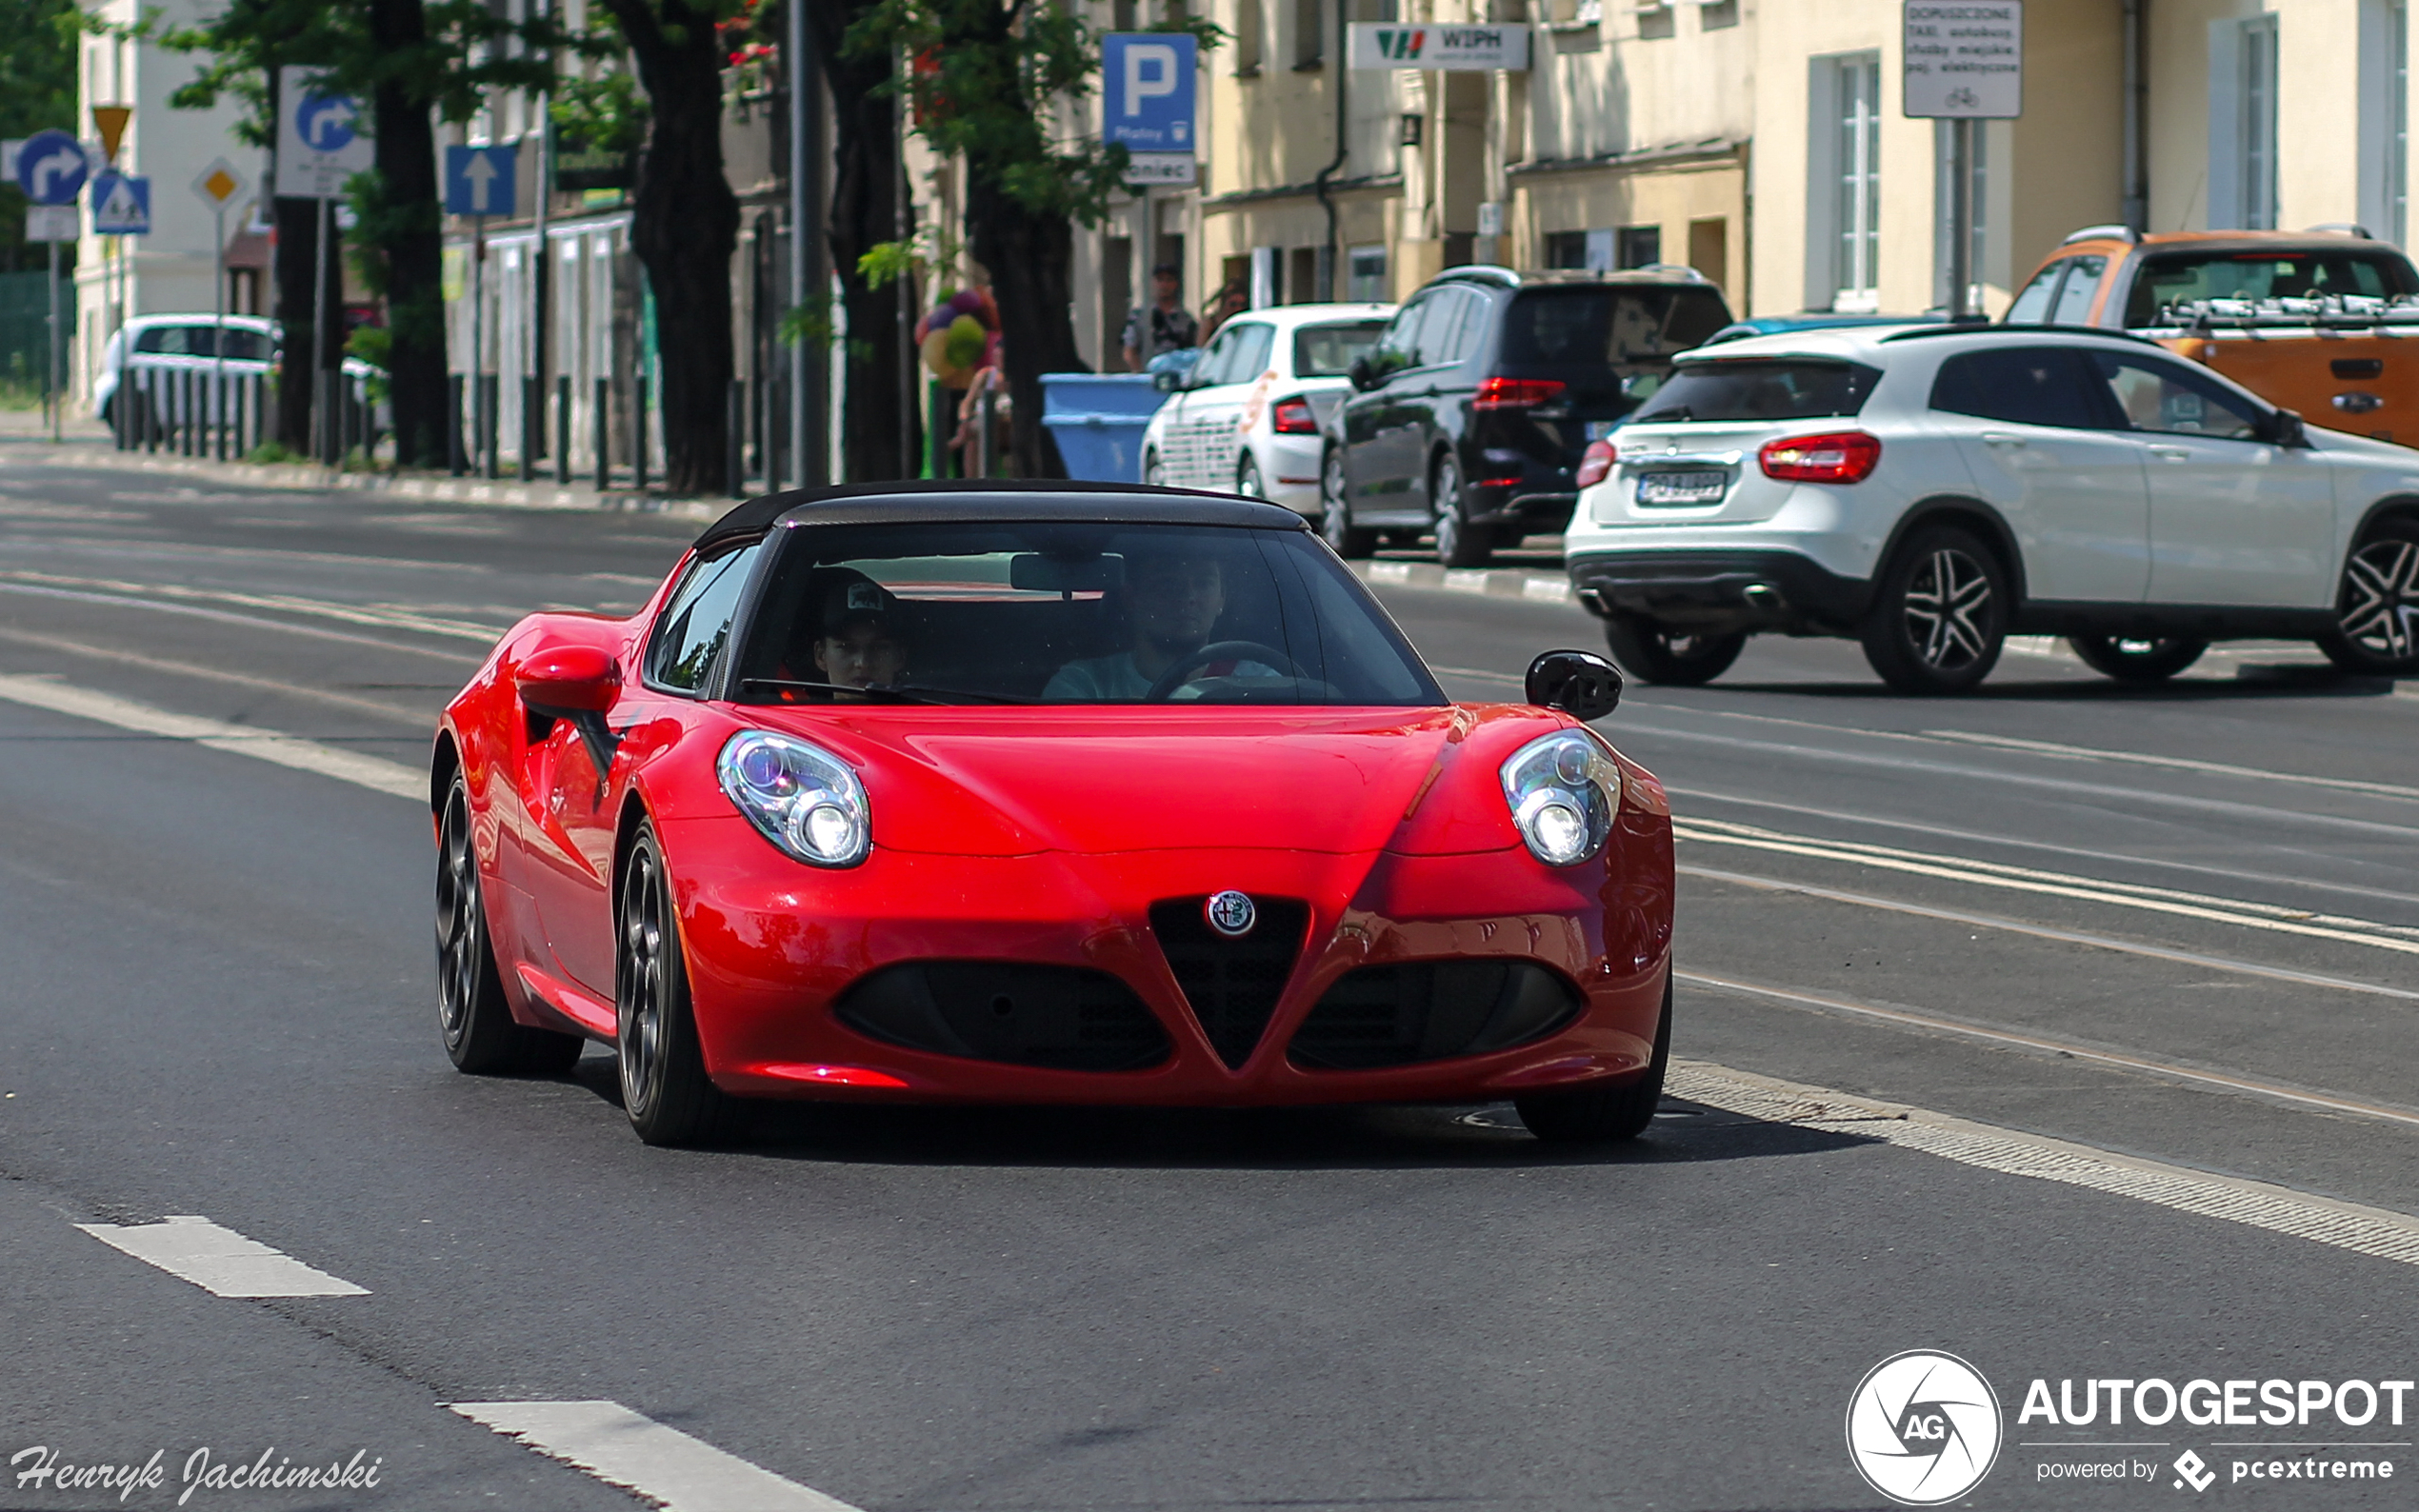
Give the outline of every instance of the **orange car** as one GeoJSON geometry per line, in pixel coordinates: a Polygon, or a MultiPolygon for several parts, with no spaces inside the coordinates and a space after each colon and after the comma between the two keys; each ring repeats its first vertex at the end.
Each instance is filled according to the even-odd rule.
{"type": "Polygon", "coordinates": [[[2083,326],[2133,331],[2213,368],[2275,405],[2300,412],[2313,425],[2419,446],[2419,272],[2401,249],[2352,228],[2298,232],[2212,231],[2138,235],[2123,226],[2100,226],[2073,232],[2031,276],[2004,316],[2005,323],[2083,326]]]}

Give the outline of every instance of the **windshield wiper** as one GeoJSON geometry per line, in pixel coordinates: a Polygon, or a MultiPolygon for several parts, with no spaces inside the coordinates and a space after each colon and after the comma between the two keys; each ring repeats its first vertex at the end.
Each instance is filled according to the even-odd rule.
{"type": "Polygon", "coordinates": [[[770,678],[744,678],[740,685],[743,690],[763,689],[814,691],[854,695],[873,702],[939,705],[967,702],[1006,705],[1031,705],[1037,700],[1011,695],[915,685],[874,686],[862,687],[817,681],[770,678]]]}

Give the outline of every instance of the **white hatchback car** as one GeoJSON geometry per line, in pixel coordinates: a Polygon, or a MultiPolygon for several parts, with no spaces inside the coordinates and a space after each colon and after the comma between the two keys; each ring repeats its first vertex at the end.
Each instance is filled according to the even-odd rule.
{"type": "Polygon", "coordinates": [[[1324,427],[1350,390],[1347,374],[1354,359],[1369,350],[1396,308],[1386,304],[1315,304],[1261,308],[1235,315],[1221,328],[1188,373],[1171,376],[1173,390],[1151,419],[1143,442],[1144,480],[1155,484],[1234,492],[1268,499],[1315,520],[1323,511],[1319,484],[1324,427]]]}
{"type": "Polygon", "coordinates": [[[2007,633],[2063,634],[2090,666],[2117,679],[2154,683],[2189,666],[2213,639],[2308,638],[2344,668],[2386,677],[2419,674],[2419,450],[2318,428],[2145,339],[2043,328],[1909,327],[1809,330],[1729,343],[1679,356],[1673,378],[1589,453],[1566,551],[1576,597],[1606,621],[1609,646],[1626,668],[1649,682],[1702,684],[1728,668],[1752,632],[1855,637],[1883,679],[1908,693],[1960,692],[1989,675],[2007,633]]]}
{"type": "MultiPolygon", "coordinates": [[[[94,413],[106,423],[116,424],[115,406],[120,389],[130,384],[139,390],[149,384],[161,420],[177,421],[184,374],[194,373],[209,379],[222,373],[230,384],[274,373],[281,335],[277,323],[260,316],[200,313],[142,315],[130,320],[107,341],[93,389],[94,413]]],[[[358,400],[367,398],[369,381],[378,370],[361,358],[347,356],[342,364],[358,400]]],[[[385,404],[381,402],[375,422],[382,430],[388,423],[385,404]]],[[[200,414],[210,414],[206,393],[200,414]]]]}

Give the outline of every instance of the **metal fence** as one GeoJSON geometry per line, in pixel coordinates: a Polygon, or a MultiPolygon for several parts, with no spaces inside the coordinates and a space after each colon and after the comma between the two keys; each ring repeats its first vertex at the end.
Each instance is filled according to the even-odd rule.
{"type": "Polygon", "coordinates": [[[0,274],[0,384],[39,388],[48,340],[49,290],[50,275],[45,270],[0,274]]]}

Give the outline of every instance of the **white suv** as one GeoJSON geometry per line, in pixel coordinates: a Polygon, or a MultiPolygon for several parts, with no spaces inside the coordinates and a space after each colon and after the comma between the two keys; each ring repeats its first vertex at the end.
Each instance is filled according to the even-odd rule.
{"type": "Polygon", "coordinates": [[[1650,682],[1702,684],[1728,668],[1752,632],[1858,638],[1874,670],[1903,692],[1961,692],[1989,675],[2007,633],[2063,634],[2089,664],[2114,678],[2151,683],[2187,667],[2212,640],[2259,636],[2313,640],[2339,666],[2381,676],[2419,674],[2419,450],[2317,428],[2150,342],[2123,335],[2037,328],[1916,326],[1817,329],[1729,343],[1682,355],[1671,379],[1588,454],[1566,555],[1577,598],[1606,621],[1609,648],[1628,670],[1650,682]]]}

